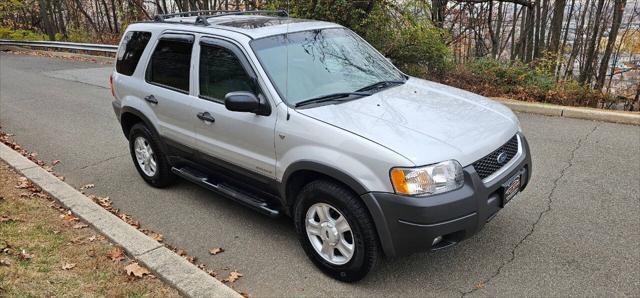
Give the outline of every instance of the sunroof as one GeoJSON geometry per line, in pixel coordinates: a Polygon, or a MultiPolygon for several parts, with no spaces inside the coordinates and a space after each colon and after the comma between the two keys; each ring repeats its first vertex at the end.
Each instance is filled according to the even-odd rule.
{"type": "Polygon", "coordinates": [[[236,20],[220,23],[217,25],[226,26],[239,28],[246,29],[254,29],[271,26],[287,24],[303,22],[308,21],[303,19],[283,18],[279,18],[265,17],[267,18],[259,17],[254,18],[249,18],[238,20],[236,20]]]}

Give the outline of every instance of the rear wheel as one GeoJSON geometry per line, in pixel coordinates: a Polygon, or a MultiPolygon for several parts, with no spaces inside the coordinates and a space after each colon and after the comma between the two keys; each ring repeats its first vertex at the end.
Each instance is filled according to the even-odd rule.
{"type": "Polygon", "coordinates": [[[344,186],[334,182],[321,180],[308,183],[298,195],[294,211],[296,229],[302,246],[307,255],[319,269],[330,276],[341,281],[350,282],[358,281],[367,275],[375,266],[380,256],[380,249],[375,227],[366,208],[358,196],[344,186]]]}
{"type": "Polygon", "coordinates": [[[136,168],[143,179],[149,184],[155,187],[164,187],[169,185],[175,180],[175,176],[171,173],[169,164],[165,154],[162,150],[156,137],[144,124],[138,123],[132,127],[129,134],[130,152],[136,168]]]}

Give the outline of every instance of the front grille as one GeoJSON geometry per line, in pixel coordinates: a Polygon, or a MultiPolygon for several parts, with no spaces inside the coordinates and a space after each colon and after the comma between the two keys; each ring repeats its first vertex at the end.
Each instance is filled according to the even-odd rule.
{"type": "Polygon", "coordinates": [[[488,177],[494,173],[506,164],[517,154],[518,150],[518,141],[517,136],[514,136],[506,143],[502,146],[486,156],[472,164],[474,168],[479,175],[482,180],[488,177]],[[498,164],[498,157],[503,151],[506,155],[506,158],[504,162],[498,164]]]}

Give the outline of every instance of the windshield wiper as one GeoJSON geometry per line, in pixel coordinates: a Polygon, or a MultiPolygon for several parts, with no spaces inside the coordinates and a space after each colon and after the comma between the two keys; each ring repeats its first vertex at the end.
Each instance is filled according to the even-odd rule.
{"type": "Polygon", "coordinates": [[[386,80],[388,81],[383,81],[377,82],[359,89],[355,91],[357,92],[368,91],[379,89],[384,89],[388,88],[392,86],[404,84],[407,81],[403,80],[386,80]]]}
{"type": "Polygon", "coordinates": [[[326,102],[333,101],[344,101],[354,99],[354,97],[358,97],[357,98],[371,95],[370,93],[362,92],[343,92],[341,93],[335,93],[304,100],[295,104],[295,107],[298,107],[310,104],[326,102]]]}

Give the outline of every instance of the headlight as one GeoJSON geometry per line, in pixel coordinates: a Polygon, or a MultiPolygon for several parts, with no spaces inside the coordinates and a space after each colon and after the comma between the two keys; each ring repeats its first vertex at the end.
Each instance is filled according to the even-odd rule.
{"type": "Polygon", "coordinates": [[[427,166],[415,168],[393,168],[390,173],[391,182],[396,193],[406,195],[422,195],[429,194],[429,195],[447,192],[460,188],[464,183],[463,171],[461,165],[456,160],[450,160],[427,166]]]}

